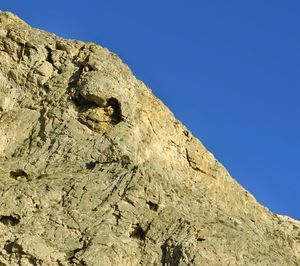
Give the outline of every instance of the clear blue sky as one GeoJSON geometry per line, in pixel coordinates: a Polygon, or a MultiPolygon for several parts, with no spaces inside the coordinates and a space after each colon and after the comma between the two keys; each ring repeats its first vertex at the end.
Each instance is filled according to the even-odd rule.
{"type": "Polygon", "coordinates": [[[273,211],[300,219],[300,125],[299,121],[300,109],[300,1],[257,0],[249,1],[205,1],[195,0],[183,1],[175,0],[171,1],[111,0],[107,1],[91,0],[79,1],[51,0],[35,1],[31,0],[21,1],[1,1],[0,9],[14,12],[31,25],[54,33],[63,37],[95,42],[117,53],[131,68],[136,76],[152,88],[154,93],[164,101],[175,114],[215,155],[226,167],[234,177],[262,203],[273,211]]]}

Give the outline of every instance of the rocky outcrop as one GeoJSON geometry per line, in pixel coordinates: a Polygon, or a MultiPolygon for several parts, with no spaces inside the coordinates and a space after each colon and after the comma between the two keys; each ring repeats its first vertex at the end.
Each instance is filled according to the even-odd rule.
{"type": "Polygon", "coordinates": [[[300,223],[289,218],[273,214],[260,204],[230,176],[226,170],[214,157],[173,115],[151,92],[143,83],[135,78],[127,66],[114,54],[95,44],[63,39],[40,30],[33,29],[11,13],[1,12],[0,19],[0,265],[214,265],[300,265],[300,223]]]}

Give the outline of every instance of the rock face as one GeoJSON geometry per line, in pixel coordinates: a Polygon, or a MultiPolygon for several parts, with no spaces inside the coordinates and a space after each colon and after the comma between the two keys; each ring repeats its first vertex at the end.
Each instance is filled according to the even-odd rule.
{"type": "Polygon", "coordinates": [[[300,265],[300,223],[289,218],[273,214],[260,204],[230,176],[226,170],[214,157],[172,114],[151,92],[141,81],[137,80],[116,55],[92,43],[64,40],[54,35],[32,28],[11,13],[0,12],[0,21],[0,265],[164,265],[300,265]]]}

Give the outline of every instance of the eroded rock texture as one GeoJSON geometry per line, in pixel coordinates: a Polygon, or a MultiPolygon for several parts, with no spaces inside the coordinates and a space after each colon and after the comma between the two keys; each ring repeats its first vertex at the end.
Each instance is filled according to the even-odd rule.
{"type": "Polygon", "coordinates": [[[134,77],[128,67],[114,54],[96,44],[64,40],[54,35],[32,28],[11,13],[0,12],[0,265],[164,265],[300,265],[300,223],[291,219],[273,214],[260,204],[232,178],[224,168],[214,157],[172,114],[151,92],[145,85],[134,77]]]}

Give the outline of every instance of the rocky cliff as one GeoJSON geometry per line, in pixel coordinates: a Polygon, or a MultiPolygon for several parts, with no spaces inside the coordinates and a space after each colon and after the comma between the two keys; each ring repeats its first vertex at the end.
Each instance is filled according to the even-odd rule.
{"type": "Polygon", "coordinates": [[[165,265],[300,265],[300,222],[274,214],[260,204],[230,176],[226,170],[214,157],[173,115],[151,92],[144,84],[133,76],[130,70],[117,56],[106,49],[91,43],[62,39],[52,34],[32,28],[11,13],[0,12],[0,265],[165,265]]]}

